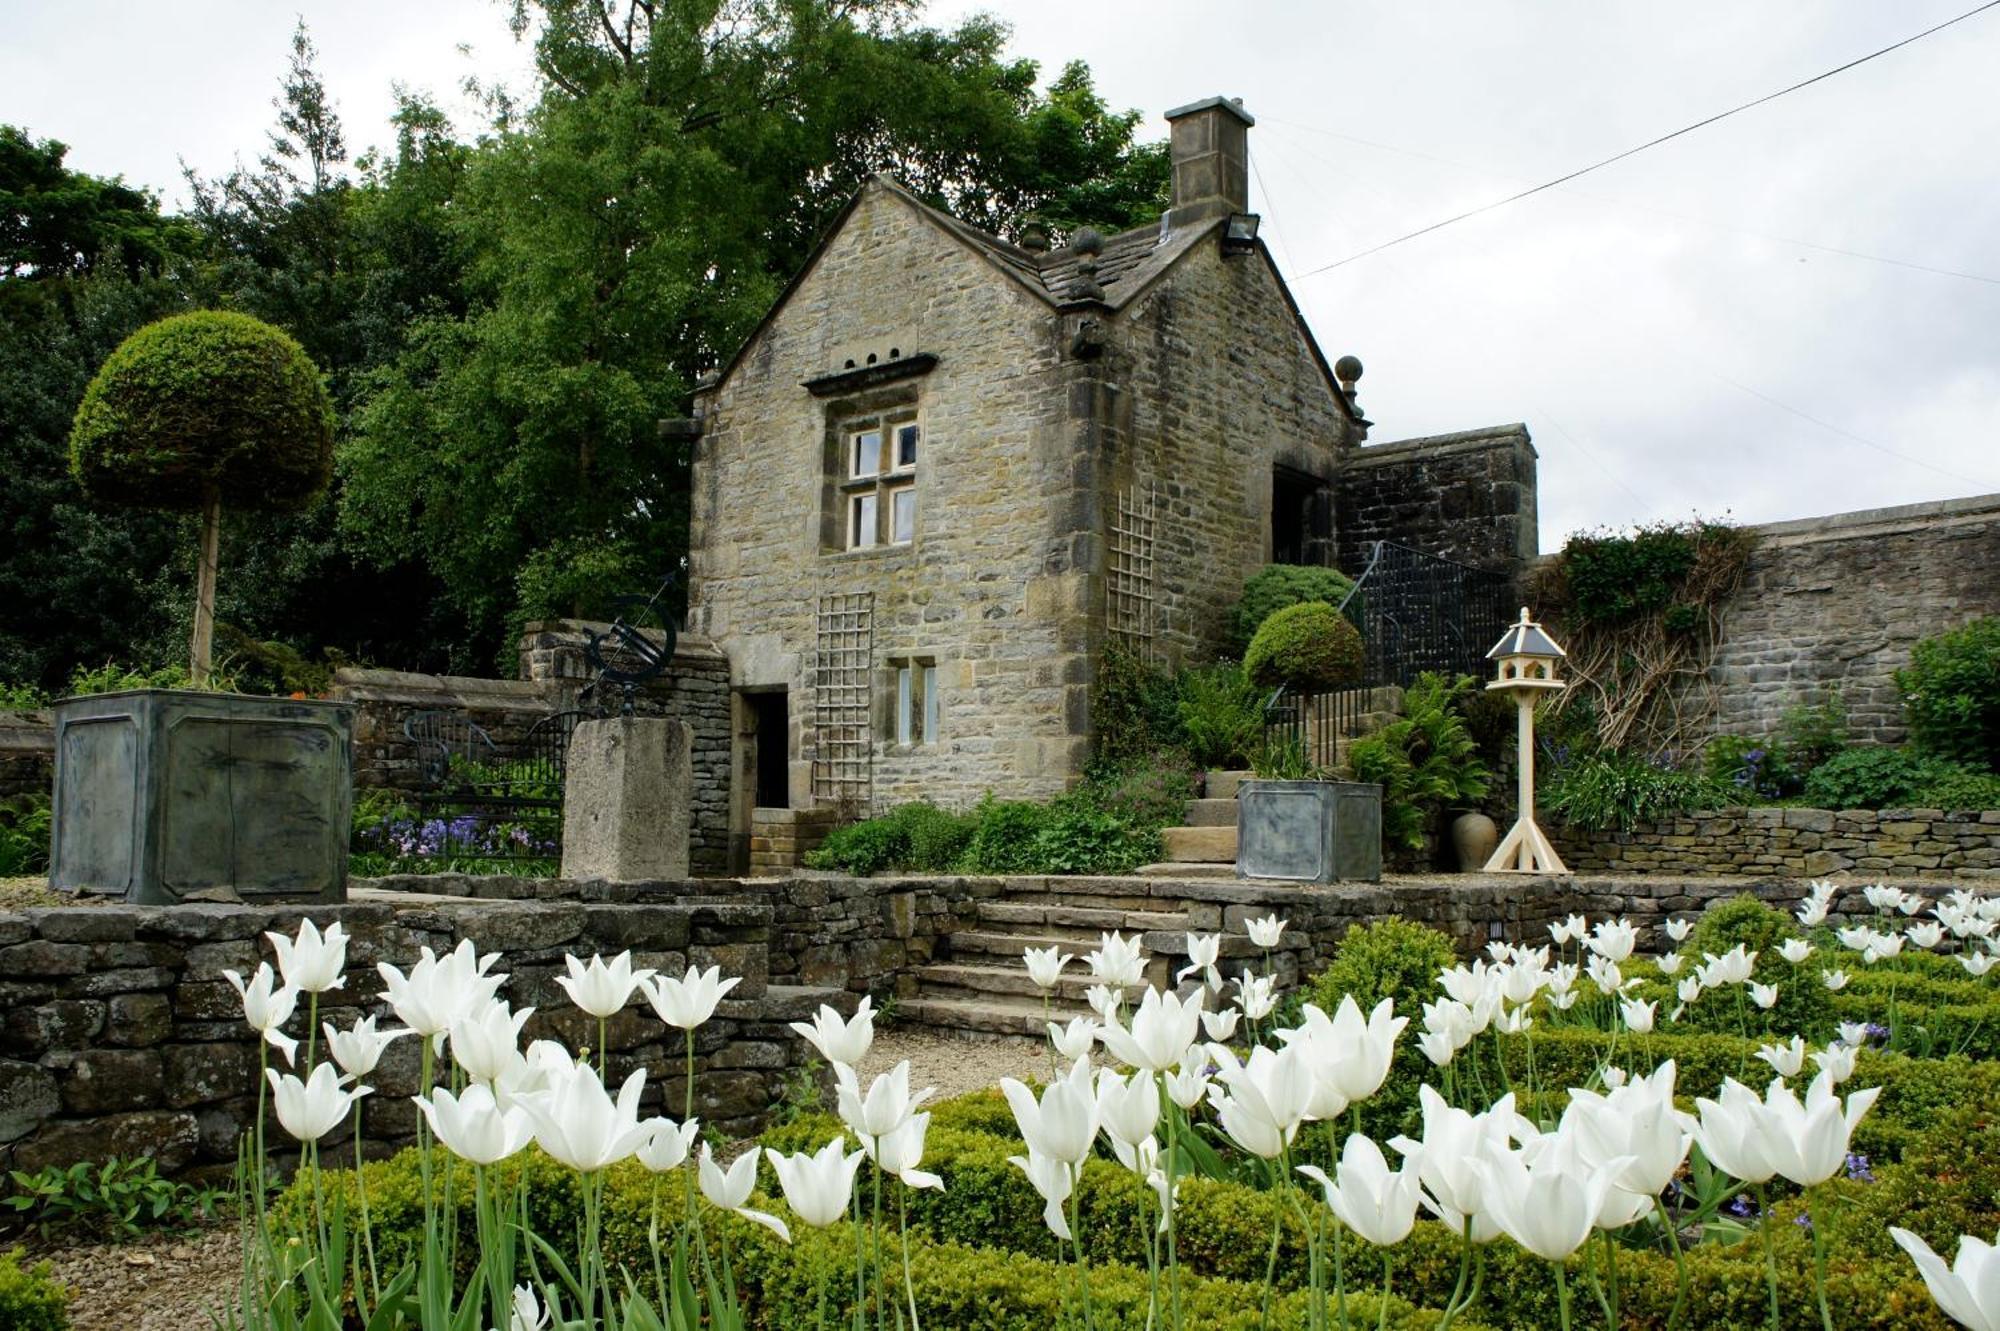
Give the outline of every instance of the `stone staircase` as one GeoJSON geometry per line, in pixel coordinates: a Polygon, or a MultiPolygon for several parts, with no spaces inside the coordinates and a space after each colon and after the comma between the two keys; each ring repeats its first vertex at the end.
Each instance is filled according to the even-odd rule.
{"type": "MultiPolygon", "coordinates": [[[[1237,851],[1237,797],[1242,782],[1255,777],[1251,771],[1213,770],[1204,774],[1202,797],[1191,801],[1184,826],[1163,829],[1166,860],[1138,871],[1148,877],[1233,877],[1237,851]]],[[[1336,730],[1330,719],[1307,734],[1308,756],[1320,766],[1346,773],[1350,748],[1356,740],[1375,733],[1394,720],[1402,708],[1402,690],[1392,685],[1368,690],[1351,734],[1336,730]]]]}
{"type": "MultiPolygon", "coordinates": [[[[1082,957],[1097,947],[1103,931],[1139,934],[1147,953],[1146,984],[1165,988],[1186,961],[1186,934],[1194,927],[1185,909],[1169,909],[1130,880],[1078,878],[1054,880],[1024,879],[977,905],[975,919],[941,940],[938,959],[915,970],[916,994],[898,1000],[898,1022],[963,1035],[1040,1037],[1051,1014],[1058,1021],[1089,1012],[1084,995],[1092,982],[1082,957]],[[1022,961],[1025,948],[1053,946],[1075,955],[1052,997],[1050,1014],[1022,961]]],[[[1247,937],[1224,938],[1223,958],[1255,955],[1247,937]]]]}

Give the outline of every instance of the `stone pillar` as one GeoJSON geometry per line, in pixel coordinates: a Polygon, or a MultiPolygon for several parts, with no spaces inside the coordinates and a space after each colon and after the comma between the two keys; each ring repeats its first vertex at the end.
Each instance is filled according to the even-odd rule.
{"type": "Polygon", "coordinates": [[[564,816],[562,874],[565,879],[626,881],[686,878],[689,872],[689,831],[692,796],[691,731],[681,722],[662,718],[622,717],[580,722],[575,729],[568,752],[564,816]]]}

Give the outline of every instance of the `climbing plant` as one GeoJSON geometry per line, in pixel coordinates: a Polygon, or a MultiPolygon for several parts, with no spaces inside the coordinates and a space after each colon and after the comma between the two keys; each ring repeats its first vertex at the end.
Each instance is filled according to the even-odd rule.
{"type": "Polygon", "coordinates": [[[1591,718],[1597,742],[1606,749],[1670,755],[1690,749],[1706,735],[1716,704],[1708,671],[1721,635],[1725,606],[1739,585],[1754,539],[1750,532],[1723,522],[1697,520],[1644,526],[1627,533],[1577,533],[1537,576],[1534,594],[1546,620],[1557,626],[1569,658],[1565,666],[1572,686],[1549,703],[1551,713],[1574,710],[1591,718]]]}

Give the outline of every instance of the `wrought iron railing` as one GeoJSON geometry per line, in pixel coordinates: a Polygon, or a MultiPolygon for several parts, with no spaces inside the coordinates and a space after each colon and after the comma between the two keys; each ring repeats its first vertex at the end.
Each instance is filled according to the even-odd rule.
{"type": "Polygon", "coordinates": [[[1299,695],[1280,688],[1266,704],[1266,740],[1303,743],[1310,752],[1332,737],[1357,735],[1361,718],[1374,708],[1373,690],[1389,686],[1406,687],[1424,672],[1481,674],[1485,655],[1507,626],[1508,578],[1389,541],[1371,542],[1367,565],[1339,608],[1359,630],[1363,647],[1362,677],[1355,687],[1328,693],[1299,695]]]}

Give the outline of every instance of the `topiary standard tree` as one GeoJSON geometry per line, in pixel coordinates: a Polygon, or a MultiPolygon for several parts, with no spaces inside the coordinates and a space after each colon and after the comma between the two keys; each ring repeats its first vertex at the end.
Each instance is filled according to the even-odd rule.
{"type": "Polygon", "coordinates": [[[1332,606],[1323,602],[1303,602],[1279,610],[1267,617],[1250,642],[1243,661],[1244,672],[1257,684],[1268,689],[1282,684],[1298,692],[1319,693],[1348,687],[1360,682],[1365,649],[1358,629],[1332,606]]]}
{"type": "Polygon", "coordinates": [[[70,443],[72,472],[93,499],[109,503],[200,512],[200,549],[190,671],[195,687],[206,687],[209,678],[222,507],[286,510],[305,508],[324,490],[332,474],[333,408],[317,369],[298,343],[280,329],[243,314],[203,310],[168,318],[139,329],[112,353],[89,385],[75,416],[70,443]]]}

